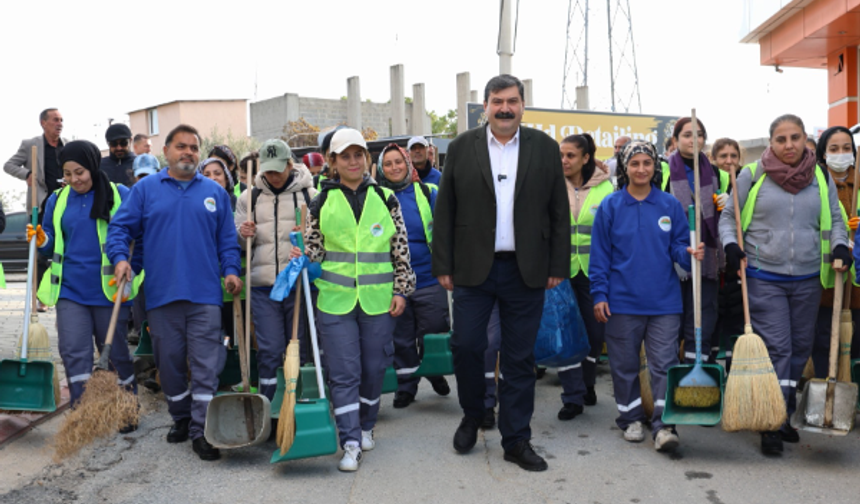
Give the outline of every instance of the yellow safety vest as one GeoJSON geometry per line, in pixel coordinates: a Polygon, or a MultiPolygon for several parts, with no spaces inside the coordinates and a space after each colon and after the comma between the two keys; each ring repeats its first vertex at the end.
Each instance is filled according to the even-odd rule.
{"type": "MultiPolygon", "coordinates": [[[[65,243],[62,228],[62,218],[67,206],[68,198],[71,187],[67,186],[57,191],[57,200],[53,215],[54,241],[52,263],[50,269],[44,274],[37,291],[37,297],[44,304],[50,306],[56,305],[59,298],[62,283],[64,252],[65,243]]],[[[108,285],[114,274],[114,267],[110,262],[106,254],[105,246],[108,224],[104,219],[97,219],[96,223],[101,255],[101,262],[102,266],[101,279],[102,290],[109,301],[113,301],[113,297],[117,290],[116,285],[108,285]]],[[[114,202],[109,215],[113,217],[121,203],[121,197],[114,183],[110,183],[114,198],[114,202]]],[[[144,271],[134,277],[129,300],[135,297],[144,278],[144,271]]]]}
{"type": "Polygon", "coordinates": [[[587,276],[590,259],[591,233],[595,214],[599,205],[605,197],[613,192],[613,186],[608,179],[590,189],[577,219],[571,211],[571,224],[570,228],[571,238],[571,255],[570,278],[576,277],[580,270],[587,276]]]}
{"type": "MultiPolygon", "coordinates": [[[[831,264],[830,242],[832,227],[832,222],[829,204],[829,190],[828,185],[820,168],[816,167],[815,176],[818,183],[821,203],[820,216],[820,230],[821,262],[820,275],[821,283],[824,288],[832,288],[835,284],[835,273],[831,264]]],[[[742,232],[746,232],[752,220],[757,196],[767,174],[762,171],[761,176],[756,180],[756,173],[759,161],[748,165],[742,168],[750,172],[753,185],[749,193],[741,214],[741,222],[742,232]]]]}
{"type": "Polygon", "coordinates": [[[353,211],[341,189],[329,189],[326,200],[320,211],[320,230],[324,238],[326,251],[322,265],[322,275],[315,283],[319,289],[318,309],[333,315],[342,315],[351,312],[358,303],[363,311],[370,316],[388,312],[393,294],[394,269],[391,260],[390,238],[395,234],[395,227],[386,203],[387,199],[394,193],[382,187],[383,198],[376,195],[377,187],[368,187],[360,219],[356,225],[353,211]]]}

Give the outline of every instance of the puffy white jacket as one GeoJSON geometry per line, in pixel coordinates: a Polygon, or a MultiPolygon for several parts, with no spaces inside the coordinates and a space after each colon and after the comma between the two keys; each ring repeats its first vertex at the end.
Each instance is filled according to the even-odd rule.
{"type": "MultiPolygon", "coordinates": [[[[256,224],[256,235],[252,240],[251,287],[269,287],[273,285],[278,274],[289,263],[291,247],[289,235],[297,224],[296,209],[304,206],[318,193],[313,187],[312,176],[307,168],[301,163],[295,163],[293,169],[294,176],[284,191],[276,195],[260,173],[255,177],[254,186],[260,191],[255,204],[252,219],[256,224]]],[[[248,219],[248,188],[238,199],[234,219],[238,234],[239,226],[248,219]]],[[[246,240],[239,236],[240,243],[244,251],[246,244],[246,240]]]]}

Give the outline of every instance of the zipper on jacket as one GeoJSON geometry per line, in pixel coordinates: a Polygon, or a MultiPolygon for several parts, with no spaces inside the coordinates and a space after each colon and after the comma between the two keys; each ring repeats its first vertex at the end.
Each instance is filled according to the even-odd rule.
{"type": "Polygon", "coordinates": [[[276,194],[274,201],[274,238],[275,254],[276,266],[275,273],[276,277],[279,272],[280,272],[279,259],[278,242],[279,244],[278,225],[279,216],[278,213],[278,206],[279,198],[280,194],[276,194]]]}

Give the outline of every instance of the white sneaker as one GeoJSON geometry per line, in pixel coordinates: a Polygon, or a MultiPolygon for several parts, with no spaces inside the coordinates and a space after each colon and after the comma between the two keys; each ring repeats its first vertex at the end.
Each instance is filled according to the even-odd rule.
{"type": "Polygon", "coordinates": [[[338,470],[345,472],[352,472],[357,471],[361,458],[362,452],[360,447],[351,444],[344,447],[344,454],[338,465],[338,470]]]}
{"type": "Polygon", "coordinates": [[[657,434],[654,441],[654,446],[657,451],[670,452],[675,450],[679,444],[679,437],[670,428],[662,428],[657,434]]]}
{"type": "Polygon", "coordinates": [[[371,451],[375,446],[375,442],[373,438],[373,430],[368,431],[361,431],[361,447],[362,451],[371,451]]]}
{"type": "Polygon", "coordinates": [[[636,421],[628,426],[624,433],[624,440],[631,442],[641,442],[644,440],[645,436],[642,423],[640,421],[636,421]]]}

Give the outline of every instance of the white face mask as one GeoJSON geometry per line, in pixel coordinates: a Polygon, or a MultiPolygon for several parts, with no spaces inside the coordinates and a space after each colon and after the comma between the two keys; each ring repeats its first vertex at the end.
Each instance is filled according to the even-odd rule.
{"type": "Polygon", "coordinates": [[[840,173],[845,172],[846,170],[854,165],[854,156],[850,153],[843,153],[841,154],[828,154],[826,158],[827,167],[835,172],[840,173]]]}

